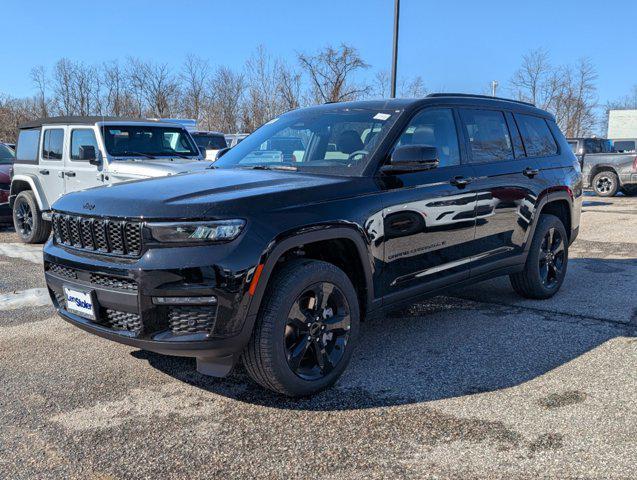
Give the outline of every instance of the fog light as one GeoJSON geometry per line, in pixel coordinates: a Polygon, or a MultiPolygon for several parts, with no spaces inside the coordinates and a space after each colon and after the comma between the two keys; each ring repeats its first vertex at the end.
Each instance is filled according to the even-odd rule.
{"type": "Polygon", "coordinates": [[[217,303],[216,297],[212,296],[205,296],[201,297],[153,297],[153,303],[157,305],[213,305],[217,303]]]}

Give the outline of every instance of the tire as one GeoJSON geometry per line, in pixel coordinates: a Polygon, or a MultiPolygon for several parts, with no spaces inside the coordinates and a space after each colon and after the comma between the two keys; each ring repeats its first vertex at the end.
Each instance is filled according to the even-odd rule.
{"type": "Polygon", "coordinates": [[[543,214],[539,219],[523,271],[510,275],[510,282],[514,290],[522,297],[533,299],[546,299],[551,297],[559,291],[567,271],[568,261],[568,239],[565,227],[559,218],[553,215],[543,214]],[[553,243],[548,249],[548,235],[552,232],[553,243]],[[559,235],[562,244],[558,244],[556,235],[559,235]],[[546,256],[548,252],[552,253],[551,257],[546,256]]]}
{"type": "Polygon", "coordinates": [[[337,381],[349,362],[357,339],[360,315],[356,290],[345,273],[330,263],[305,259],[291,260],[274,274],[268,285],[255,325],[252,337],[243,354],[243,363],[250,377],[258,384],[277,393],[293,397],[310,395],[329,387],[337,381]],[[319,296],[314,294],[322,290],[322,303],[319,296]],[[322,358],[323,366],[318,363],[318,357],[322,358]],[[294,317],[300,317],[301,321],[295,321],[294,317]],[[325,352],[325,356],[320,355],[321,350],[325,352]]]}
{"type": "Polygon", "coordinates": [[[594,177],[592,183],[593,190],[595,191],[596,195],[603,197],[611,197],[615,196],[619,188],[619,181],[615,172],[608,170],[597,173],[594,177]]]}
{"type": "Polygon", "coordinates": [[[51,232],[51,223],[42,219],[42,215],[34,195],[32,191],[28,190],[19,193],[15,200],[13,208],[13,219],[14,227],[21,241],[28,244],[36,244],[45,242],[48,238],[51,232]]]}

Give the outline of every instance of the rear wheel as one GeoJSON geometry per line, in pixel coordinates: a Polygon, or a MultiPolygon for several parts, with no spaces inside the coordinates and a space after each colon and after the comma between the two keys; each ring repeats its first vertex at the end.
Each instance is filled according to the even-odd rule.
{"type": "Polygon", "coordinates": [[[552,297],[560,288],[566,274],[568,261],[568,239],[564,225],[559,218],[553,215],[546,214],[540,216],[523,271],[510,275],[510,281],[514,290],[523,297],[535,299],[544,299],[552,297]]]}
{"type": "Polygon", "coordinates": [[[593,179],[592,185],[595,192],[598,196],[606,197],[610,197],[614,196],[617,192],[619,187],[619,183],[617,175],[612,171],[602,171],[595,175],[593,179]]]}
{"type": "Polygon", "coordinates": [[[250,341],[243,355],[243,362],[249,375],[259,384],[278,393],[290,396],[300,396],[312,394],[328,387],[335,383],[349,363],[358,331],[359,317],[358,299],[354,287],[345,273],[333,265],[325,262],[309,260],[294,260],[281,268],[271,280],[250,341]]]}
{"type": "Polygon", "coordinates": [[[50,222],[43,220],[41,213],[34,195],[32,191],[23,191],[16,197],[13,208],[13,220],[15,229],[22,242],[31,244],[42,243],[49,237],[51,230],[51,226],[50,222]]]}

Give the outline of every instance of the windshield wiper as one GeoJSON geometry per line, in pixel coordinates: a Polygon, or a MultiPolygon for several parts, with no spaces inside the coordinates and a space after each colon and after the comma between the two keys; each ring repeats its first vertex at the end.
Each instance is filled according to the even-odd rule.
{"type": "Polygon", "coordinates": [[[123,153],[122,151],[122,156],[132,155],[141,156],[150,159],[156,159],[156,157],[150,154],[145,153],[141,152],[131,151],[124,151],[123,153]]]}
{"type": "Polygon", "coordinates": [[[174,152],[165,155],[174,156],[176,156],[183,159],[189,159],[190,157],[186,155],[175,152],[174,152]]]}
{"type": "Polygon", "coordinates": [[[240,167],[245,169],[264,170],[276,170],[293,171],[297,171],[297,167],[293,166],[277,165],[256,165],[252,166],[248,166],[240,167]]]}

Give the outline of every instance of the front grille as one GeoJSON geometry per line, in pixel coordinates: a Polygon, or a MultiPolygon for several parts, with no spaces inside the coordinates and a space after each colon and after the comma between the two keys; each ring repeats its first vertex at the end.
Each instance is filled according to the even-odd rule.
{"type": "Polygon", "coordinates": [[[90,275],[90,283],[113,289],[122,290],[137,291],[137,286],[136,282],[132,280],[100,274],[94,273],[90,275]]]}
{"type": "Polygon", "coordinates": [[[56,264],[48,263],[46,269],[50,272],[62,277],[73,279],[77,279],[77,271],[71,268],[56,264]]]}
{"type": "Polygon", "coordinates": [[[135,257],[141,255],[142,243],[141,222],[118,221],[98,218],[66,215],[55,213],[52,220],[54,235],[56,242],[63,245],[90,251],[135,257]]]}
{"type": "Polygon", "coordinates": [[[202,333],[212,333],[214,326],[216,315],[216,307],[206,306],[189,306],[187,307],[171,307],[168,312],[169,326],[173,334],[202,333]]]}
{"type": "Polygon", "coordinates": [[[139,315],[134,313],[118,311],[116,310],[104,308],[101,312],[99,319],[96,323],[100,324],[106,327],[115,330],[126,331],[138,333],[142,330],[142,323],[139,315]]]}

